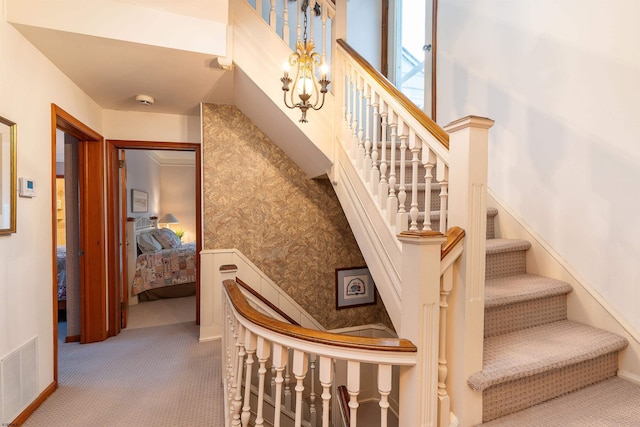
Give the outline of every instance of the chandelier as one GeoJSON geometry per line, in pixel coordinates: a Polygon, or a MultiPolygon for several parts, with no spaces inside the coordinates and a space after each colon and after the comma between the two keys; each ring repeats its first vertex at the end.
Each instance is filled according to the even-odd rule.
{"type": "Polygon", "coordinates": [[[292,53],[284,65],[284,75],[281,79],[285,105],[290,109],[299,108],[302,114],[299,122],[307,124],[306,114],[309,109],[320,110],[324,104],[327,87],[331,82],[327,79],[328,66],[323,63],[320,53],[314,52],[314,42],[308,40],[307,34],[308,20],[308,2],[303,6],[304,14],[304,26],[303,39],[296,42],[296,52],[292,53]],[[315,69],[319,66],[321,75],[320,80],[317,80],[315,69]],[[293,68],[293,78],[288,75],[293,68]]]}

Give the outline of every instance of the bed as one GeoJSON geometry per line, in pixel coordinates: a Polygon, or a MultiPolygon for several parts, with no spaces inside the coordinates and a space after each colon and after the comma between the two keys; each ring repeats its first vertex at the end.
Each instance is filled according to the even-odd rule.
{"type": "Polygon", "coordinates": [[[196,291],[196,250],[195,243],[187,243],[183,244],[173,231],[167,228],[157,228],[157,218],[133,218],[129,223],[128,236],[132,236],[129,242],[128,266],[130,289],[130,304],[163,298],[174,298],[195,295],[196,291]]]}
{"type": "Polygon", "coordinates": [[[66,246],[57,246],[57,290],[58,306],[58,310],[66,310],[66,277],[67,273],[66,264],[66,246]]]}

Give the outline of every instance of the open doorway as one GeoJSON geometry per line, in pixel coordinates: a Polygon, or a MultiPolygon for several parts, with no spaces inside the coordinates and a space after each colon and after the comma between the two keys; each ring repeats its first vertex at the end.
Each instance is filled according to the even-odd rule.
{"type": "MultiPolygon", "coordinates": [[[[170,274],[174,281],[156,291],[162,297],[179,297],[188,295],[190,277],[194,278],[194,310],[193,317],[199,325],[199,294],[200,290],[199,275],[199,253],[201,249],[201,197],[200,144],[135,141],[107,141],[108,165],[107,179],[108,199],[108,221],[113,230],[119,230],[109,234],[109,274],[120,274],[122,286],[118,291],[121,298],[117,318],[121,322],[115,327],[126,327],[129,320],[129,308],[138,302],[138,292],[132,292],[132,282],[141,283],[140,272],[136,278],[136,259],[140,254],[137,237],[141,233],[145,233],[164,228],[171,230],[172,235],[183,230],[182,238],[172,255],[181,266],[179,271],[170,274]],[[191,258],[182,258],[181,250],[192,244],[191,258]],[[133,207],[134,192],[141,200],[140,206],[133,207]],[[161,218],[168,215],[172,217],[171,221],[161,218]],[[195,263],[195,271],[191,271],[191,263],[195,263]],[[153,172],[158,169],[165,170],[161,173],[153,172]]],[[[146,254],[147,263],[153,257],[170,256],[157,253],[146,254]]],[[[154,302],[155,306],[164,306],[169,304],[154,302]]],[[[139,306],[135,308],[137,314],[141,310],[139,306]]],[[[153,304],[149,304],[143,308],[147,309],[153,304]]]]}
{"type": "MultiPolygon", "coordinates": [[[[52,174],[51,178],[52,212],[52,252],[53,266],[52,271],[53,315],[54,381],[58,384],[58,322],[59,310],[58,287],[58,253],[57,249],[59,220],[58,211],[58,196],[56,162],[56,148],[58,136],[62,131],[65,143],[74,154],[64,162],[78,175],[70,178],[65,171],[65,198],[69,199],[70,193],[77,194],[77,202],[66,201],[65,228],[72,228],[77,238],[66,239],[65,244],[67,251],[65,261],[68,265],[70,257],[77,263],[77,294],[74,300],[77,307],[75,314],[79,319],[79,342],[84,343],[103,341],[108,335],[106,305],[106,274],[105,261],[106,255],[104,205],[104,140],[100,135],[53,103],[51,107],[52,174]],[[69,249],[70,240],[77,241],[77,248],[69,249]],[[71,220],[69,215],[77,213],[77,218],[71,220]],[[67,188],[66,184],[73,185],[72,189],[67,188]]],[[[65,309],[70,310],[68,300],[65,309]]]]}

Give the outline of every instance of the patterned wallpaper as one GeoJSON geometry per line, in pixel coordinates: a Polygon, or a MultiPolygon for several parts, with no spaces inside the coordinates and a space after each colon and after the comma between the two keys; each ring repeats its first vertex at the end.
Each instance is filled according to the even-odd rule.
{"type": "Polygon", "coordinates": [[[332,187],[328,179],[310,179],[263,133],[235,106],[207,104],[203,108],[203,163],[204,249],[237,248],[322,324],[328,329],[374,323],[383,323],[391,328],[391,323],[379,296],[375,305],[335,310],[335,268],[365,266],[364,260],[332,187]]]}

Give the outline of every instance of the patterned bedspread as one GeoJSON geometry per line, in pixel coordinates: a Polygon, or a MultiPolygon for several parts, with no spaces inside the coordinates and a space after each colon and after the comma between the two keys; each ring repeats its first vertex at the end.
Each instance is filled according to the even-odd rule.
{"type": "Polygon", "coordinates": [[[195,242],[191,243],[186,243],[176,248],[163,250],[139,255],[136,262],[136,271],[132,287],[132,294],[135,295],[150,289],[193,282],[196,282],[196,263],[195,242]]]}
{"type": "Polygon", "coordinates": [[[58,300],[66,300],[66,246],[57,246],[57,288],[58,300]]]}

